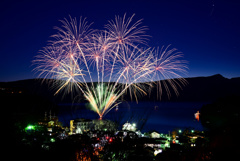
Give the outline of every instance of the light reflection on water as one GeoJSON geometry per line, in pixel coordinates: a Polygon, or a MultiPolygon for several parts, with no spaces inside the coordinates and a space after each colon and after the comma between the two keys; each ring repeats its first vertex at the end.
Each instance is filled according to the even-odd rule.
{"type": "MultiPolygon", "coordinates": [[[[156,130],[160,132],[166,133],[177,128],[183,128],[181,129],[189,128],[193,128],[197,130],[203,130],[201,123],[197,121],[194,117],[194,113],[201,109],[202,105],[207,104],[206,102],[137,102],[139,103],[133,102],[124,102],[119,105],[117,109],[115,108],[110,111],[104,118],[119,122],[121,125],[126,122],[136,123],[138,128],[143,132],[151,130],[156,130]]],[[[77,104],[60,104],[59,117],[59,121],[63,122],[64,126],[69,126],[69,121],[73,119],[81,118],[94,119],[98,119],[98,115],[92,111],[87,109],[85,103],[81,103],[77,104]]]]}

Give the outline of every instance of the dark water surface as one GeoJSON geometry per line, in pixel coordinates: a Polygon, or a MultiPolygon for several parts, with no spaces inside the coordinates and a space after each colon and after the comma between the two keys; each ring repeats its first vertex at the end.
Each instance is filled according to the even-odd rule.
{"type": "MultiPolygon", "coordinates": [[[[197,130],[203,130],[202,124],[195,119],[194,115],[203,105],[208,103],[204,102],[137,102],[139,103],[133,102],[124,102],[119,104],[117,108],[112,109],[103,119],[109,119],[120,123],[120,128],[125,122],[136,123],[138,129],[144,132],[151,130],[156,130],[160,132],[166,133],[175,129],[182,129],[189,128],[197,130]]],[[[59,116],[59,121],[63,122],[63,126],[69,126],[69,121],[73,119],[82,118],[91,119],[95,119],[99,118],[97,114],[90,110],[86,109],[86,104],[82,103],[77,104],[60,104],[59,106],[60,108],[58,118],[59,116]]]]}

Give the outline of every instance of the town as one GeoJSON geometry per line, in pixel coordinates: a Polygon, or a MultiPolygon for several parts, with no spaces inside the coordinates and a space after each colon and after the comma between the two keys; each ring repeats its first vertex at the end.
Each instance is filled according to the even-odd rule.
{"type": "MultiPolygon", "coordinates": [[[[199,131],[192,129],[176,129],[166,134],[154,130],[142,133],[137,127],[137,124],[133,122],[127,122],[119,127],[116,123],[110,120],[100,120],[80,119],[70,120],[69,127],[63,127],[60,121],[58,121],[58,117],[46,112],[44,116],[37,122],[28,124],[25,128],[21,129],[22,137],[21,141],[24,146],[37,148],[50,160],[60,159],[61,160],[66,156],[65,160],[140,160],[138,159],[153,160],[166,159],[172,156],[168,154],[172,153],[176,154],[180,157],[186,157],[186,153],[193,152],[189,157],[194,157],[196,149],[203,148],[206,146],[207,142],[204,131],[199,131]]],[[[207,152],[208,153],[201,153],[203,160],[207,160],[211,158],[211,154],[207,152]]]]}

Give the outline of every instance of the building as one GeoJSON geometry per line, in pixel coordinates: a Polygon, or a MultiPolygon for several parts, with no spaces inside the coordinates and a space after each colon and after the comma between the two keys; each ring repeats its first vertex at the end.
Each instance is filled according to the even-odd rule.
{"type": "Polygon", "coordinates": [[[123,124],[122,130],[135,131],[136,131],[136,124],[135,123],[131,123],[133,124],[126,122],[128,123],[123,124]]]}
{"type": "Polygon", "coordinates": [[[43,127],[48,129],[46,130],[51,133],[53,132],[57,132],[57,133],[63,130],[63,128],[61,122],[58,121],[58,117],[54,115],[52,116],[51,112],[50,110],[49,114],[48,116],[46,111],[45,114],[44,118],[38,121],[38,125],[43,127]]]}
{"type": "Polygon", "coordinates": [[[71,120],[70,123],[70,134],[81,134],[85,132],[102,131],[115,132],[117,128],[117,124],[109,120],[95,120],[85,119],[81,118],[83,119],[79,119],[71,120]]]}
{"type": "Polygon", "coordinates": [[[150,138],[160,138],[161,136],[161,134],[159,132],[155,131],[151,131],[149,134],[150,138]]]}

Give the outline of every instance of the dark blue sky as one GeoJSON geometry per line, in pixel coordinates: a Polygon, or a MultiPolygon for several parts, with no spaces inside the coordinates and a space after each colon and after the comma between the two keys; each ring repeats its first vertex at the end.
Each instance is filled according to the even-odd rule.
{"type": "Polygon", "coordinates": [[[1,44],[0,49],[1,59],[0,68],[0,81],[11,81],[38,77],[32,71],[32,61],[42,47],[46,46],[50,36],[56,32],[53,28],[61,25],[60,20],[70,15],[79,18],[80,16],[87,17],[88,22],[94,22],[93,28],[103,29],[104,24],[109,20],[114,19],[115,15],[123,16],[124,12],[130,17],[134,12],[136,15],[134,20],[143,19],[143,24],[149,27],[147,34],[151,36],[149,43],[150,46],[154,47],[171,44],[185,55],[184,59],[189,62],[189,70],[188,77],[203,76],[207,76],[219,73],[228,78],[236,77],[240,76],[240,0],[142,0],[110,0],[106,1],[96,0],[80,0],[76,1],[72,0],[59,0],[53,1],[49,0],[45,1],[31,0],[2,0],[0,3],[0,38],[1,44]]]}

